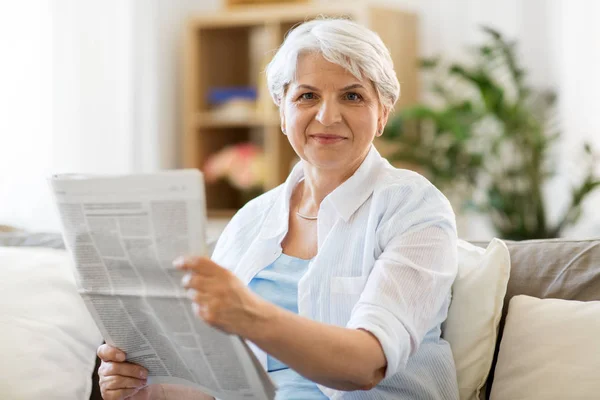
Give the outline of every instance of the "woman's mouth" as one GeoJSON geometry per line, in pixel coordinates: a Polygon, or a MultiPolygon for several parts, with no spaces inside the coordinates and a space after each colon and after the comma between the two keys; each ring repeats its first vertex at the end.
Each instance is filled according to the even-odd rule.
{"type": "Polygon", "coordinates": [[[321,144],[335,144],[343,141],[347,139],[346,138],[342,136],[335,135],[329,134],[315,134],[309,136],[318,143],[321,144]]]}

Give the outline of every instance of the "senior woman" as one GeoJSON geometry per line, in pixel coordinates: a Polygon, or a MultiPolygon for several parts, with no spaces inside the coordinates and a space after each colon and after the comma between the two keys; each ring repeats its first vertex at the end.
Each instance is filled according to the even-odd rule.
{"type": "MultiPolygon", "coordinates": [[[[449,202],[434,186],[417,173],[392,167],[371,144],[382,132],[400,91],[389,52],[377,34],[349,20],[325,19],[303,23],[291,31],[267,68],[268,87],[280,111],[282,131],[301,160],[293,169],[285,183],[248,203],[234,216],[217,243],[212,259],[192,257],[178,259],[174,264],[188,272],[183,283],[191,292],[197,317],[228,333],[238,335],[254,344],[256,354],[278,388],[277,399],[458,399],[456,372],[449,344],[440,337],[442,323],[446,318],[457,267],[455,218],[449,202]]],[[[100,368],[102,394],[107,399],[121,399],[135,394],[146,382],[136,378],[142,367],[116,361],[121,352],[104,344],[98,351],[104,363],[100,368]]]]}

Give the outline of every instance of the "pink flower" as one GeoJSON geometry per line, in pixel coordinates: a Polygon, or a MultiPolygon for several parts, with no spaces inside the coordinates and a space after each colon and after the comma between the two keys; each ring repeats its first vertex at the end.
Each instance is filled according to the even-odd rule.
{"type": "Polygon", "coordinates": [[[249,143],[244,143],[227,147],[209,157],[204,167],[204,171],[207,182],[214,182],[220,179],[226,179],[235,187],[241,190],[248,190],[256,188],[260,188],[264,187],[265,173],[264,156],[262,150],[256,145],[249,143]]]}

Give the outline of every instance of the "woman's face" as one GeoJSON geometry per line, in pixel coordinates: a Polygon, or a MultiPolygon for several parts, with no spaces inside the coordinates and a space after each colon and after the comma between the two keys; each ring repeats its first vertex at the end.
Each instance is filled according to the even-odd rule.
{"type": "Polygon", "coordinates": [[[326,60],[319,53],[310,53],[299,56],[296,73],[296,80],[290,83],[286,91],[280,108],[282,127],[295,151],[301,158],[319,169],[340,170],[356,167],[362,162],[377,132],[382,129],[387,121],[388,112],[380,105],[376,91],[370,81],[358,79],[342,67],[326,60]]]}

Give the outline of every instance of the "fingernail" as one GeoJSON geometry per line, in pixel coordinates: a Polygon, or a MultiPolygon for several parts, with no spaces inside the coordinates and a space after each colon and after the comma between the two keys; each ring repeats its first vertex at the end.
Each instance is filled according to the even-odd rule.
{"type": "Polygon", "coordinates": [[[185,293],[186,297],[191,300],[193,301],[196,297],[197,291],[193,289],[187,289],[185,293]]]}
{"type": "Polygon", "coordinates": [[[195,315],[200,316],[201,311],[201,307],[200,305],[196,303],[192,303],[192,310],[194,314],[195,315]]]}
{"type": "Polygon", "coordinates": [[[191,275],[189,274],[185,274],[181,280],[181,285],[184,286],[188,285],[191,278],[191,275]]]}
{"type": "Polygon", "coordinates": [[[118,362],[119,361],[125,361],[126,357],[124,353],[119,352],[116,356],[118,362]]]}
{"type": "Polygon", "coordinates": [[[172,265],[177,268],[182,268],[185,263],[185,258],[182,256],[178,256],[172,263],[172,265]]]}
{"type": "Polygon", "coordinates": [[[147,377],[147,372],[145,371],[140,371],[139,373],[139,377],[142,379],[146,379],[147,377]]]}

